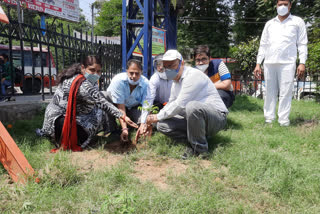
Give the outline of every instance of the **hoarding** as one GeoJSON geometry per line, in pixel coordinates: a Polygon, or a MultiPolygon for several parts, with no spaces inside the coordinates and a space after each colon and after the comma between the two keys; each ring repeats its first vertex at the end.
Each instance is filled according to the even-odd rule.
{"type": "MultiPolygon", "coordinates": [[[[79,0],[20,0],[21,6],[25,6],[28,9],[37,11],[64,19],[72,21],[78,22],[80,17],[79,0]]],[[[4,0],[4,2],[13,5],[17,5],[17,1],[15,0],[4,0]]]]}
{"type": "MultiPolygon", "coordinates": [[[[154,27],[152,27],[152,55],[155,56],[162,53],[165,53],[166,49],[166,31],[162,29],[154,27]]],[[[134,49],[134,51],[133,53],[137,55],[143,55],[141,52],[141,51],[138,46],[134,49]]],[[[143,43],[144,45],[143,36],[139,42],[142,48],[144,47],[143,43]]],[[[140,27],[137,31],[136,35],[138,35],[140,33],[141,29],[140,27]]]]}

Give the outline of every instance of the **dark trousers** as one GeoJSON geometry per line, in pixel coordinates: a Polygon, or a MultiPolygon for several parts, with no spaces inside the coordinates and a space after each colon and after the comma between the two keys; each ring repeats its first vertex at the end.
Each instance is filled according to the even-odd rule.
{"type": "MultiPolygon", "coordinates": [[[[55,120],[55,139],[57,146],[60,146],[61,144],[61,138],[63,126],[65,118],[66,117],[61,116],[55,120]]],[[[87,140],[88,136],[88,135],[84,129],[79,125],[77,125],[77,131],[78,141],[78,145],[81,145],[87,140]]]]}
{"type": "Polygon", "coordinates": [[[235,99],[235,97],[232,91],[218,90],[217,90],[219,94],[227,108],[231,107],[235,99]]]}

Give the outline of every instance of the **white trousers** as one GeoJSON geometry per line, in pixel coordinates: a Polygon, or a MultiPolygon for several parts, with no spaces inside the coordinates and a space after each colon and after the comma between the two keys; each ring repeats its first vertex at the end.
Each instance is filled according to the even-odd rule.
{"type": "Polygon", "coordinates": [[[264,64],[264,75],[266,86],[266,94],[264,106],[264,116],[266,120],[274,120],[276,117],[275,112],[278,99],[279,94],[278,121],[281,124],[290,124],[289,116],[291,108],[291,104],[293,92],[294,82],[293,83],[296,68],[296,64],[264,64]]]}

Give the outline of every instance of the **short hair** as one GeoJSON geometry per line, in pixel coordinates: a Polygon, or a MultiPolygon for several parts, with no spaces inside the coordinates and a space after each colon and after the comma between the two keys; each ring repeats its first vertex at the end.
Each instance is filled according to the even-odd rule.
{"type": "Polygon", "coordinates": [[[139,61],[135,59],[131,59],[127,62],[126,69],[128,69],[132,64],[136,64],[141,71],[143,70],[142,67],[141,61],[139,61]]]}
{"type": "Polygon", "coordinates": [[[290,0],[276,0],[276,4],[278,4],[279,1],[288,1],[291,5],[292,3],[292,1],[290,0]]]}
{"type": "Polygon", "coordinates": [[[208,45],[199,45],[195,47],[194,50],[194,57],[195,59],[196,55],[203,53],[207,55],[209,58],[210,56],[210,49],[208,45]]]}
{"type": "Polygon", "coordinates": [[[9,58],[7,54],[4,53],[0,55],[4,58],[4,59],[9,60],[9,58]]]}

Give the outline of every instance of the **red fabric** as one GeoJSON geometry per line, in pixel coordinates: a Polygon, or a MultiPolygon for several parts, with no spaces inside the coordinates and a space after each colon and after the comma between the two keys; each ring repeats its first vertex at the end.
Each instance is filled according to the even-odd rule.
{"type": "MultiPolygon", "coordinates": [[[[85,77],[81,74],[76,77],[72,83],[69,93],[67,109],[62,131],[61,142],[60,150],[61,149],[66,150],[71,150],[75,152],[82,151],[81,147],[77,145],[78,141],[77,131],[76,116],[76,96],[79,88],[81,84],[85,79],[85,77]]],[[[51,153],[56,153],[59,149],[53,149],[52,148],[51,153]]]]}

